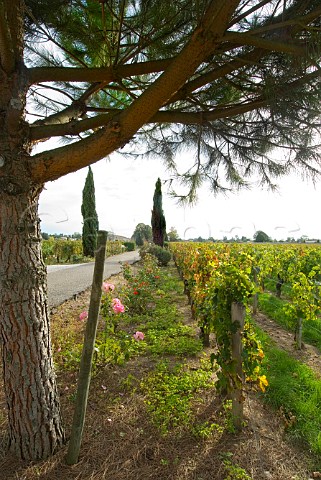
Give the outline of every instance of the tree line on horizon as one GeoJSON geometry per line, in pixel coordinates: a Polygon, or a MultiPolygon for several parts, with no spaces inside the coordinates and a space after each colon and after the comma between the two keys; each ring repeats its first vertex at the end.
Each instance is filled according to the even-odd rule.
{"type": "MultiPolygon", "coordinates": [[[[158,178],[155,185],[155,189],[153,199],[153,205],[151,219],[151,225],[147,225],[143,223],[138,223],[131,237],[138,247],[151,242],[164,248],[165,241],[177,241],[181,240],[177,231],[173,226],[167,234],[166,229],[166,221],[162,204],[162,197],[161,180],[158,178]]],[[[89,167],[83,190],[83,199],[81,209],[83,220],[83,226],[82,235],[77,232],[71,235],[57,234],[51,235],[57,238],[64,237],[74,239],[81,239],[83,247],[83,255],[86,257],[94,257],[95,253],[99,223],[96,209],[95,190],[93,173],[91,167],[89,167]]],[[[201,236],[189,239],[188,241],[199,242],[204,242],[208,241],[213,242],[249,242],[262,243],[266,242],[283,243],[299,243],[312,242],[319,243],[320,239],[309,239],[308,236],[304,235],[297,239],[293,237],[288,237],[284,240],[275,240],[262,230],[259,230],[254,233],[253,238],[236,236],[229,238],[225,235],[222,240],[209,237],[206,239],[201,236]]],[[[42,232],[42,239],[49,239],[49,234],[42,232]]]]}

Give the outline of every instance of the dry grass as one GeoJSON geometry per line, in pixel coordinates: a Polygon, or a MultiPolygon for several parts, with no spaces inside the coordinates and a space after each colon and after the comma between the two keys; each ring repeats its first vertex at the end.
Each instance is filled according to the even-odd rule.
{"type": "MultiPolygon", "coordinates": [[[[44,480],[103,480],[223,480],[228,477],[222,460],[230,458],[233,463],[241,466],[255,480],[308,480],[311,475],[311,460],[302,447],[289,444],[286,440],[283,418],[263,404],[255,394],[248,393],[245,403],[246,426],[240,434],[232,434],[225,429],[223,433],[216,433],[206,440],[196,439],[188,429],[181,429],[162,436],[150,421],[138,383],[154,366],[155,359],[147,357],[139,357],[130,361],[124,366],[110,366],[103,369],[93,378],[90,393],[84,435],[79,463],[68,467],[64,462],[66,447],[47,461],[33,463],[20,462],[5,453],[5,431],[6,427],[4,401],[1,396],[0,437],[0,479],[33,480],[40,478],[44,480]],[[125,381],[129,374],[136,378],[128,388],[125,381]]],[[[75,325],[74,338],[81,339],[83,327],[77,320],[80,311],[88,306],[90,292],[84,292],[81,296],[58,307],[52,317],[54,328],[53,338],[57,349],[56,330],[60,333],[70,331],[71,325],[75,325]]],[[[73,407],[72,399],[76,388],[76,374],[65,372],[58,375],[62,409],[68,434],[72,419],[73,407]]],[[[195,414],[198,421],[207,420],[219,423],[221,418],[221,399],[205,394],[195,405],[195,414]]],[[[193,323],[185,301],[179,307],[186,317],[186,322],[193,323]]],[[[122,277],[116,276],[112,280],[120,283],[122,277]]]]}

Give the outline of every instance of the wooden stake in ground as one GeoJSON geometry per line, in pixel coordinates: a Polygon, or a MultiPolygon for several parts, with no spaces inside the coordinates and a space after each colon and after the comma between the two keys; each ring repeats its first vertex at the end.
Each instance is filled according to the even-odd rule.
{"type": "Polygon", "coordinates": [[[102,289],[104,266],[107,237],[107,231],[98,231],[97,249],[95,256],[95,263],[89,309],[84,339],[84,343],[81,360],[73,421],[71,435],[66,460],[66,464],[71,465],[77,463],[82,439],[82,434],[84,425],[91,374],[92,361],[96,336],[102,289]]]}
{"type": "Polygon", "coordinates": [[[296,345],[297,349],[301,350],[302,348],[302,336],[303,324],[303,320],[300,316],[297,321],[296,331],[295,336],[296,345]]]}
{"type": "Polygon", "coordinates": [[[231,313],[232,323],[237,323],[237,330],[232,336],[232,359],[234,363],[237,377],[236,384],[232,388],[231,394],[232,404],[232,415],[234,427],[238,430],[242,430],[243,412],[243,381],[242,350],[242,332],[244,327],[245,311],[244,305],[240,303],[232,302],[231,313]]]}

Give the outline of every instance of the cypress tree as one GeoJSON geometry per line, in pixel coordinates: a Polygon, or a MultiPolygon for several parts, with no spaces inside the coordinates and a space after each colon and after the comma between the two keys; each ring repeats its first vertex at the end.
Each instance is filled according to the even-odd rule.
{"type": "Polygon", "coordinates": [[[95,191],[93,175],[90,165],[89,168],[84,187],[83,192],[83,200],[81,208],[83,219],[82,241],[83,247],[83,254],[86,256],[94,257],[94,253],[96,248],[97,238],[97,234],[99,227],[98,218],[96,210],[95,199],[95,191]]]}
{"type": "Polygon", "coordinates": [[[152,213],[151,222],[153,237],[153,242],[157,245],[164,247],[164,241],[166,237],[166,222],[162,206],[162,199],[161,182],[159,177],[155,186],[155,190],[153,198],[153,206],[152,213]]]}

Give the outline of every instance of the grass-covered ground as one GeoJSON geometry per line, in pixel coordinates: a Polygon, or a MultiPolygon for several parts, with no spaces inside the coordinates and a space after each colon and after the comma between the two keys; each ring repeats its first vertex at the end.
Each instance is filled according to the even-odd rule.
{"type": "MultiPolygon", "coordinates": [[[[5,455],[5,430],[6,426],[4,400],[1,421],[2,454],[0,466],[0,479],[53,479],[164,480],[308,480],[318,468],[321,450],[319,437],[320,417],[318,410],[321,387],[309,370],[278,349],[261,333],[266,352],[265,367],[270,385],[264,394],[247,391],[245,397],[245,421],[242,433],[234,432],[230,411],[230,402],[216,393],[214,374],[209,359],[215,345],[215,339],[211,339],[211,346],[204,350],[199,339],[197,326],[192,318],[182,283],[173,264],[159,269],[151,264],[125,270],[125,280],[120,274],[108,280],[116,289],[104,295],[102,304],[105,313],[100,320],[86,422],[79,463],[73,466],[66,466],[64,460],[66,448],[49,460],[35,464],[20,463],[5,455]],[[116,314],[109,308],[111,296],[119,298],[126,309],[124,313],[116,314]]],[[[90,291],[76,299],[62,304],[52,316],[52,335],[62,407],[68,435],[71,425],[77,381],[77,376],[85,322],[79,319],[79,314],[88,309],[90,291]]]]}
{"type": "Polygon", "coordinates": [[[319,427],[321,424],[321,379],[315,375],[312,369],[294,358],[287,352],[279,348],[262,330],[258,330],[260,338],[264,346],[265,357],[264,362],[269,382],[269,386],[264,396],[264,401],[268,402],[277,411],[279,411],[285,422],[288,436],[302,443],[304,447],[313,451],[317,457],[321,458],[321,432],[319,427]]]}
{"type": "MultiPolygon", "coordinates": [[[[259,307],[260,311],[267,315],[281,326],[290,332],[294,332],[295,326],[288,316],[286,312],[285,306],[289,299],[276,297],[273,293],[266,292],[259,294],[259,307]]],[[[316,346],[321,351],[321,319],[316,320],[304,320],[303,323],[302,337],[303,341],[316,346]]]]}

